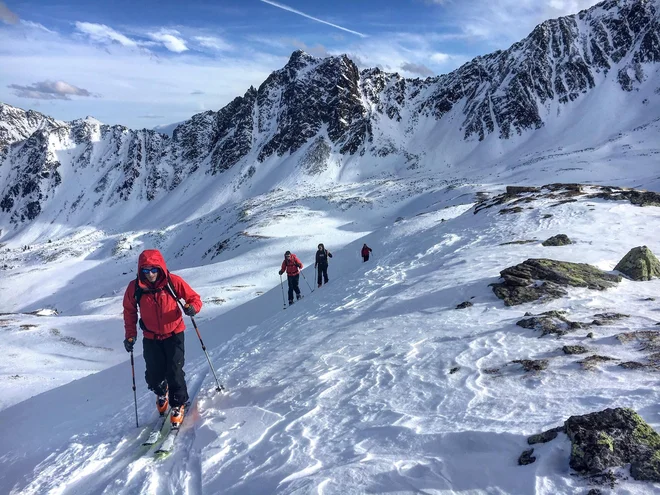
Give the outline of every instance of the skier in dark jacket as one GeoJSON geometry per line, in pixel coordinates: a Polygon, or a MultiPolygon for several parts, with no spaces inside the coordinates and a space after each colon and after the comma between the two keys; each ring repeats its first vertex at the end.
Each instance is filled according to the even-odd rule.
{"type": "Polygon", "coordinates": [[[361,251],[361,255],[363,258],[363,262],[365,262],[369,260],[370,253],[372,252],[372,249],[368,247],[366,243],[364,243],[362,248],[361,251]]]}
{"type": "Polygon", "coordinates": [[[316,253],[315,268],[317,268],[317,282],[319,289],[322,285],[322,281],[327,284],[329,280],[327,271],[328,267],[328,258],[332,258],[332,254],[327,250],[325,249],[322,243],[318,245],[318,249],[316,253]]]}
{"type": "Polygon", "coordinates": [[[285,253],[279,274],[282,275],[286,270],[287,276],[289,305],[293,305],[293,294],[295,291],[297,300],[302,298],[299,287],[299,283],[300,271],[303,267],[303,265],[297,257],[296,255],[287,250],[285,253]]]}
{"type": "Polygon", "coordinates": [[[200,297],[181,277],[168,272],[164,258],[158,250],[145,250],[139,255],[137,279],[130,282],[125,292],[123,300],[125,335],[124,345],[127,352],[132,352],[137,335],[136,327],[138,323],[143,332],[143,353],[146,365],[145,377],[149,388],[157,395],[157,409],[163,416],[171,405],[171,425],[176,428],[182,423],[184,414],[184,405],[189,399],[183,368],[184,362],[184,334],[185,326],[179,306],[175,297],[184,299],[186,303],[184,309],[186,315],[193,316],[203,307],[200,297]]]}

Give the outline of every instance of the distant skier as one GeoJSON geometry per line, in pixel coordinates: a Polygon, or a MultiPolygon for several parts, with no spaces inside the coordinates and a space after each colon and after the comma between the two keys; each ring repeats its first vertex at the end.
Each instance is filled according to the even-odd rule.
{"type": "Polygon", "coordinates": [[[327,284],[329,280],[327,271],[328,267],[328,258],[332,258],[332,254],[327,250],[325,249],[322,243],[318,245],[318,249],[316,253],[315,268],[317,268],[317,282],[319,289],[322,285],[322,281],[327,284]]]}
{"type": "Polygon", "coordinates": [[[297,257],[296,255],[287,250],[285,253],[279,274],[282,275],[286,270],[287,276],[289,305],[293,305],[293,293],[296,292],[296,300],[298,300],[302,297],[299,288],[299,281],[300,271],[303,267],[303,265],[297,257]]]}
{"type": "Polygon", "coordinates": [[[366,243],[364,243],[362,248],[361,251],[361,255],[363,258],[363,262],[365,262],[369,260],[370,254],[372,251],[372,249],[368,247],[366,243]]]}
{"type": "Polygon", "coordinates": [[[143,353],[146,365],[145,377],[149,389],[157,395],[156,408],[163,415],[171,405],[171,420],[173,427],[178,427],[183,420],[185,404],[189,398],[183,369],[184,361],[184,334],[185,326],[177,300],[181,298],[185,300],[184,313],[189,316],[193,316],[199,312],[202,306],[200,296],[180,277],[169,272],[162,254],[157,250],[145,250],[139,256],[137,278],[129,283],[123,298],[125,336],[124,345],[127,352],[132,352],[137,335],[136,327],[138,323],[143,332],[143,353]],[[138,308],[140,317],[138,321],[138,308]]]}

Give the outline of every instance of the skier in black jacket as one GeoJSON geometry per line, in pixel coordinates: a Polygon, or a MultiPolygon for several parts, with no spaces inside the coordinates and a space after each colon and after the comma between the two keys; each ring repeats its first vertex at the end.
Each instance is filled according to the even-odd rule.
{"type": "Polygon", "coordinates": [[[319,289],[322,285],[322,281],[327,284],[329,280],[327,272],[328,264],[328,258],[332,258],[332,254],[324,248],[324,246],[322,243],[318,245],[318,249],[316,253],[315,267],[317,268],[317,282],[319,289]]]}

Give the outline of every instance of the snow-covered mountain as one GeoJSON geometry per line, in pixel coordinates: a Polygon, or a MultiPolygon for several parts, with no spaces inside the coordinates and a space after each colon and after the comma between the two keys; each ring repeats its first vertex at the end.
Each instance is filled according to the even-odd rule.
{"type": "Polygon", "coordinates": [[[66,123],[0,104],[0,209],[0,226],[5,236],[38,217],[48,223],[67,215],[71,224],[104,223],[113,227],[117,212],[130,208],[136,216],[152,201],[166,198],[174,189],[186,188],[189,194],[216,197],[214,205],[244,199],[280,186],[312,182],[317,186],[368,179],[430,172],[453,178],[481,176],[533,162],[546,155],[606,146],[611,140],[654,123],[660,116],[660,2],[656,0],[608,0],[578,14],[542,23],[528,37],[508,49],[477,58],[449,74],[422,80],[405,78],[376,69],[361,70],[346,56],[317,59],[301,51],[294,52],[286,66],[272,74],[258,89],[252,88],[219,111],[204,112],[177,126],[171,138],[154,131],[104,125],[91,118],[66,123]]]}

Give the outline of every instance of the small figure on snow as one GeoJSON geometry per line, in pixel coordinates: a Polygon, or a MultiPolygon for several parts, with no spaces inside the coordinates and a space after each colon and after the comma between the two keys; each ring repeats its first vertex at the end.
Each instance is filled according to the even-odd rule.
{"type": "Polygon", "coordinates": [[[328,250],[324,248],[324,246],[321,242],[318,246],[318,249],[316,253],[315,266],[317,269],[317,282],[319,289],[322,285],[322,281],[327,284],[329,280],[327,271],[328,267],[328,258],[332,258],[332,254],[328,250]]]}
{"type": "Polygon", "coordinates": [[[364,243],[362,248],[361,251],[361,255],[363,258],[363,262],[365,262],[369,260],[370,253],[372,252],[372,249],[368,247],[366,243],[364,243]]]}
{"type": "Polygon", "coordinates": [[[200,296],[180,277],[169,272],[162,254],[157,250],[145,250],[139,256],[137,278],[129,283],[123,298],[123,313],[125,332],[124,346],[127,352],[132,352],[137,335],[136,327],[138,323],[143,332],[143,351],[146,367],[145,376],[148,387],[157,395],[157,409],[163,415],[171,405],[171,420],[173,427],[178,427],[184,419],[184,406],[189,398],[183,369],[184,361],[184,334],[185,326],[178,303],[180,298],[185,300],[184,313],[189,316],[193,316],[199,312],[202,306],[200,296]]]}
{"type": "Polygon", "coordinates": [[[298,300],[302,297],[299,288],[299,281],[300,271],[303,267],[303,265],[297,257],[296,255],[287,250],[285,253],[279,274],[282,275],[286,270],[287,276],[289,305],[293,305],[293,293],[296,292],[296,299],[298,300]]]}

